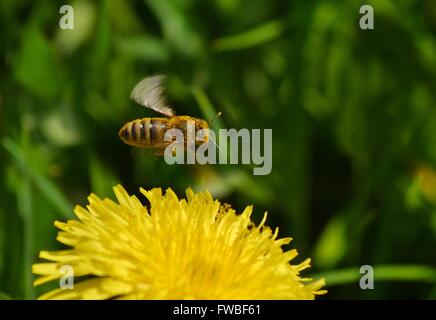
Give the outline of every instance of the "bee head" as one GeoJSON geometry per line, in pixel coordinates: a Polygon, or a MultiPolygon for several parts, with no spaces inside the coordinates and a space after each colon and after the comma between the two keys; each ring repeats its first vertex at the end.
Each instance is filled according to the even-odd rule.
{"type": "Polygon", "coordinates": [[[208,129],[209,127],[208,122],[206,120],[200,119],[195,119],[195,127],[197,131],[204,129],[208,129]]]}
{"type": "Polygon", "coordinates": [[[204,141],[200,141],[199,143],[207,142],[209,139],[209,126],[207,121],[202,119],[195,119],[195,128],[196,132],[198,132],[202,130],[204,130],[204,141]]]}

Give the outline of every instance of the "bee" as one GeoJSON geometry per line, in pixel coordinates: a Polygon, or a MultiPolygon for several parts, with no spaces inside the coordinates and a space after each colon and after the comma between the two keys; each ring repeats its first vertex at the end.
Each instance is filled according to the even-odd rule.
{"type": "Polygon", "coordinates": [[[195,124],[195,131],[190,134],[194,135],[193,140],[197,145],[208,141],[208,134],[204,134],[204,141],[198,141],[195,138],[200,130],[206,130],[203,132],[208,132],[209,126],[206,120],[185,115],[176,116],[173,110],[167,103],[162,84],[165,77],[162,75],[154,75],[154,76],[143,78],[133,89],[130,96],[134,101],[140,105],[153,110],[161,114],[166,117],[149,117],[133,120],[123,125],[119,132],[120,139],[125,143],[134,147],[155,149],[157,155],[162,155],[164,149],[173,141],[165,141],[164,137],[167,130],[172,129],[179,129],[183,134],[185,140],[189,139],[187,129],[189,122],[195,124]]]}

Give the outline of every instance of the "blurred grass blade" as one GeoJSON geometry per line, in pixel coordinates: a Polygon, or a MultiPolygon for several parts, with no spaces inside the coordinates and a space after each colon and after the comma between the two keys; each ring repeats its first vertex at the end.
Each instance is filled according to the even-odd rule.
{"type": "Polygon", "coordinates": [[[34,211],[33,208],[33,199],[31,183],[29,176],[26,173],[24,167],[21,168],[23,176],[20,182],[19,192],[17,193],[18,211],[24,222],[23,243],[22,245],[24,254],[23,271],[25,299],[33,299],[35,290],[32,284],[32,278],[31,267],[33,259],[33,245],[34,241],[33,222],[34,211]]]}
{"type": "Polygon", "coordinates": [[[342,215],[337,215],[330,220],[321,234],[314,248],[314,260],[318,268],[325,269],[329,269],[336,265],[343,257],[347,251],[348,245],[346,235],[346,226],[345,221],[342,215]]]}
{"type": "Polygon", "coordinates": [[[159,38],[148,35],[140,36],[125,37],[117,39],[115,43],[117,49],[123,56],[143,61],[152,62],[167,63],[169,60],[169,50],[166,44],[159,38]]]}
{"type": "MultiPolygon", "coordinates": [[[[217,116],[218,112],[216,108],[215,108],[206,94],[201,88],[197,87],[193,87],[192,92],[201,110],[203,115],[208,122],[209,122],[217,116]]],[[[215,128],[221,129],[224,127],[223,122],[220,118],[216,118],[213,123],[215,128]]]]}
{"type": "Polygon", "coordinates": [[[89,173],[90,181],[93,192],[97,194],[102,197],[110,197],[113,192],[113,186],[118,185],[119,181],[114,173],[104,162],[100,160],[95,152],[90,154],[89,163],[89,173]]]}
{"type": "MultiPolygon", "coordinates": [[[[394,281],[431,282],[436,283],[436,268],[423,265],[380,265],[376,266],[373,266],[374,272],[374,281],[394,281]]],[[[334,286],[358,282],[362,276],[359,272],[359,267],[350,268],[328,272],[325,272],[312,275],[311,278],[317,279],[322,278],[326,279],[327,286],[334,286]]]]}
{"type": "Polygon", "coordinates": [[[185,54],[188,56],[195,56],[199,54],[202,46],[201,39],[198,34],[191,26],[192,19],[187,16],[183,6],[184,2],[176,1],[166,1],[144,0],[144,1],[160,22],[165,36],[180,52],[185,54]]]}
{"type": "Polygon", "coordinates": [[[72,205],[65,197],[62,193],[53,182],[33,169],[24,154],[20,147],[10,139],[6,138],[2,142],[3,147],[6,149],[17,163],[17,164],[23,168],[25,174],[29,176],[36,187],[41,193],[58,211],[61,216],[66,219],[69,219],[73,217],[72,210],[72,205]]]}
{"type": "Polygon", "coordinates": [[[44,33],[39,30],[36,24],[29,24],[24,30],[22,34],[22,45],[20,51],[14,59],[15,65],[13,69],[15,79],[28,91],[41,98],[49,100],[55,98],[60,88],[59,71],[56,59],[56,53],[44,33]]]}
{"type": "Polygon", "coordinates": [[[4,292],[0,292],[0,300],[12,300],[12,297],[5,293],[4,292]]]}
{"type": "Polygon", "coordinates": [[[284,25],[280,20],[275,20],[263,24],[252,29],[239,34],[219,38],[213,41],[213,46],[216,51],[224,51],[239,50],[248,48],[256,46],[281,36],[285,29],[284,25]]]}
{"type": "MultiPolygon", "coordinates": [[[[222,119],[216,117],[218,113],[216,109],[212,104],[205,92],[199,87],[193,87],[192,90],[194,96],[201,110],[203,115],[209,123],[213,118],[214,120],[213,126],[211,128],[215,127],[217,130],[213,130],[216,136],[214,143],[219,147],[220,143],[224,143],[219,141],[219,137],[218,130],[224,128],[222,119]]],[[[221,148],[218,150],[219,156],[226,151],[221,148]]]]}

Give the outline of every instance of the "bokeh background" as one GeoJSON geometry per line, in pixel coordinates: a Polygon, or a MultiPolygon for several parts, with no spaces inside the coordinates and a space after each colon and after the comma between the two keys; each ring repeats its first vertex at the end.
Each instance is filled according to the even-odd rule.
{"type": "Polygon", "coordinates": [[[61,1],[16,1],[0,1],[0,289],[2,298],[33,299],[48,287],[32,287],[31,264],[35,262],[39,251],[63,248],[55,242],[56,232],[53,221],[72,218],[74,204],[86,205],[89,192],[113,198],[112,187],[120,182],[131,193],[139,194],[138,187],[172,187],[180,197],[189,185],[196,190],[209,189],[215,197],[241,210],[249,203],[255,206],[254,220],[259,223],[264,211],[269,211],[268,225],[280,228],[280,236],[293,236],[291,246],[300,250],[298,259],[313,258],[312,268],[304,275],[326,276],[329,293],[323,299],[436,299],[436,293],[436,0],[320,1],[218,0],[71,1],[75,17],[74,30],[60,30],[59,25],[61,1]],[[152,154],[131,148],[120,141],[116,132],[128,120],[157,115],[128,99],[131,89],[141,78],[154,73],[167,74],[168,96],[177,113],[211,119],[219,110],[224,113],[214,128],[273,128],[273,170],[269,176],[253,176],[250,165],[171,166],[152,154]],[[359,266],[368,264],[375,268],[375,290],[359,289],[359,266]],[[361,30],[359,8],[363,3],[373,5],[375,12],[375,30],[361,30]]]}

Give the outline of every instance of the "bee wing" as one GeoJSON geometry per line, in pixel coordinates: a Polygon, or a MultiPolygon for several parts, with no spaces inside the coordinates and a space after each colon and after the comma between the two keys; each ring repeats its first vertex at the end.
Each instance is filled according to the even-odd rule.
{"type": "Polygon", "coordinates": [[[166,102],[166,98],[164,94],[164,87],[161,85],[166,76],[160,75],[155,75],[153,76],[147,77],[140,81],[133,89],[130,96],[134,101],[143,106],[149,108],[167,116],[173,116],[174,112],[171,107],[168,106],[166,102]]]}

